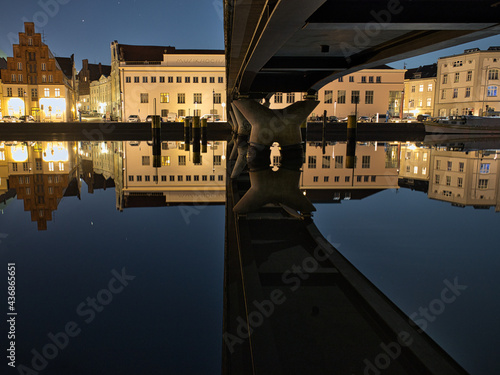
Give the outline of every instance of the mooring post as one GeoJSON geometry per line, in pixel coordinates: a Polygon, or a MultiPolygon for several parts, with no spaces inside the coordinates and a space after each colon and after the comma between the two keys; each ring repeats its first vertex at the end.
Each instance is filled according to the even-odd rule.
{"type": "Polygon", "coordinates": [[[201,159],[200,146],[201,148],[201,136],[200,121],[200,117],[198,116],[194,116],[193,119],[193,123],[192,127],[193,131],[192,133],[193,137],[192,141],[193,145],[193,161],[196,165],[196,163],[200,163],[201,159]]]}
{"type": "Polygon", "coordinates": [[[152,116],[151,128],[152,126],[153,156],[153,167],[158,168],[156,167],[161,167],[161,117],[156,115],[152,116]]]}

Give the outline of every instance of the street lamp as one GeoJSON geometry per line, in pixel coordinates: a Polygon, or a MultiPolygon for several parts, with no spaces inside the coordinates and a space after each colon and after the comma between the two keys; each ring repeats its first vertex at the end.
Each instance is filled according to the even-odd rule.
{"type": "Polygon", "coordinates": [[[223,123],[225,120],[225,109],[226,103],[224,102],[220,105],[222,105],[223,113],[223,123]]]}

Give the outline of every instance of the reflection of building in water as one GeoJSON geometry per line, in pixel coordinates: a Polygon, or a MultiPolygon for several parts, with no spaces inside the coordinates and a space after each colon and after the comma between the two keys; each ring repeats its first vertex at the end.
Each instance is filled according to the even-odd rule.
{"type": "Polygon", "coordinates": [[[484,208],[495,207],[496,211],[500,211],[499,191],[499,167],[497,159],[500,151],[478,151],[464,152],[452,151],[432,150],[431,157],[431,163],[432,169],[430,173],[429,190],[428,197],[431,198],[449,202],[458,207],[473,206],[476,208],[484,208]]]}
{"type": "Polygon", "coordinates": [[[425,148],[418,148],[414,143],[408,143],[400,145],[400,160],[399,185],[427,193],[429,184],[430,163],[431,157],[430,157],[432,150],[425,148]]]}
{"type": "MultiPolygon", "coordinates": [[[[306,147],[305,160],[300,185],[312,202],[326,202],[339,201],[343,199],[360,199],[385,189],[398,188],[398,175],[397,171],[398,157],[398,145],[370,143],[356,145],[356,153],[354,168],[348,168],[347,159],[347,143],[327,144],[323,155],[321,143],[309,142],[306,147]]],[[[271,155],[273,164],[279,164],[279,156],[273,148],[271,155]]]]}
{"type": "Polygon", "coordinates": [[[8,167],[5,153],[5,149],[6,147],[4,142],[0,142],[0,196],[4,194],[8,191],[8,167]]]}
{"type": "MultiPolygon", "coordinates": [[[[119,193],[121,192],[122,178],[123,142],[112,141],[106,142],[81,142],[79,151],[81,163],[81,168],[80,177],[86,182],[88,189],[88,193],[92,194],[97,189],[116,188],[117,196],[117,202],[119,202],[119,193]]],[[[117,203],[117,208],[119,208],[119,203],[117,203]]]]}
{"type": "Polygon", "coordinates": [[[5,155],[8,166],[9,186],[16,190],[18,199],[24,200],[24,211],[31,211],[31,221],[37,221],[39,230],[47,230],[47,221],[52,220],[52,212],[56,210],[60,199],[64,196],[70,196],[79,195],[78,184],[76,177],[76,148],[74,143],[64,142],[38,142],[31,146],[21,143],[5,147],[5,155]]]}
{"type": "Polygon", "coordinates": [[[157,168],[153,167],[152,147],[146,142],[124,142],[125,155],[123,165],[124,170],[123,183],[123,207],[154,206],[163,206],[171,204],[195,204],[199,203],[214,204],[223,204],[225,200],[225,181],[226,165],[225,154],[226,142],[217,142],[209,143],[208,152],[201,154],[201,163],[194,164],[192,152],[184,151],[184,142],[162,142],[161,167],[157,168]]]}

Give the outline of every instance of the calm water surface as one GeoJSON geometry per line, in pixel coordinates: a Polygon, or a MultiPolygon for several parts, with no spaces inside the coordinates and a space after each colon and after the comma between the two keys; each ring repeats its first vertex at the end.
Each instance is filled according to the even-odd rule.
{"type": "MultiPolygon", "coordinates": [[[[7,313],[7,263],[16,263],[16,364],[48,374],[218,374],[221,368],[224,241],[225,216],[220,187],[225,184],[223,147],[213,145],[201,166],[193,164],[189,156],[183,165],[177,143],[169,142],[162,152],[162,168],[151,168],[150,151],[144,142],[137,146],[126,142],[58,144],[45,142],[28,146],[0,143],[0,196],[0,259],[4,272],[2,286],[3,314],[7,313]],[[187,175],[192,183],[199,181],[200,186],[187,189],[187,175]]],[[[356,172],[352,173],[351,187],[332,184],[320,187],[334,191],[332,203],[316,203],[315,223],[327,238],[378,287],[406,313],[425,326],[425,330],[472,374],[492,374],[498,372],[496,356],[500,342],[500,328],[496,314],[500,308],[499,243],[500,206],[496,151],[477,155],[456,152],[364,144],[357,149],[372,156],[362,163],[377,179],[379,188],[357,197],[356,192],[366,192],[368,187],[354,184],[356,172]],[[441,292],[450,284],[459,285],[459,295],[451,301],[443,303],[441,292]],[[396,148],[402,157],[396,165],[390,156],[396,148]],[[412,190],[419,182],[424,183],[425,191],[412,190]],[[436,174],[442,174],[440,183],[436,185],[436,174]],[[476,200],[464,201],[467,193],[476,200]],[[489,186],[478,181],[487,177],[489,186]],[[422,162],[424,151],[429,153],[422,162]]],[[[315,170],[306,168],[304,187],[313,190],[315,170]]],[[[340,144],[326,150],[334,161],[344,146],[340,144]]],[[[1,349],[7,349],[7,330],[2,324],[1,349]]],[[[310,147],[307,152],[311,155],[319,150],[310,147]]]]}

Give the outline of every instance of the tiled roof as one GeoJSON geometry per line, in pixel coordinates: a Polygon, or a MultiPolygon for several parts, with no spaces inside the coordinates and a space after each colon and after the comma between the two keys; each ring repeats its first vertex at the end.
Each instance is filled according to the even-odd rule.
{"type": "Polygon", "coordinates": [[[405,74],[405,79],[412,79],[429,78],[436,77],[437,75],[437,65],[435,62],[434,64],[421,66],[417,68],[408,69],[405,74]]]}
{"type": "Polygon", "coordinates": [[[74,61],[72,57],[66,58],[68,57],[55,57],[57,63],[66,77],[70,80],[72,79],[73,73],[73,67],[74,61]]]}

